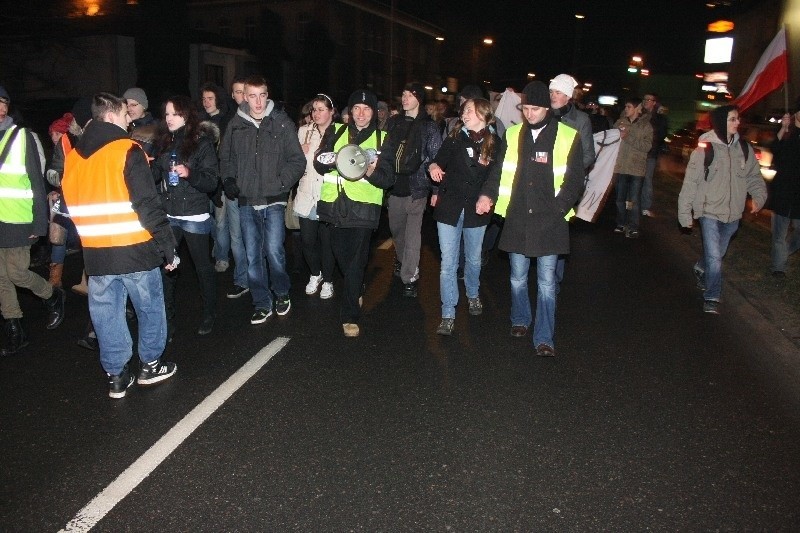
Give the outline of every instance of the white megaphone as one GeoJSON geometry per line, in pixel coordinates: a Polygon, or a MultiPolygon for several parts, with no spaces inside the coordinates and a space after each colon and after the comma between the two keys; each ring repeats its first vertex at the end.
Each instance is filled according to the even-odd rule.
{"type": "Polygon", "coordinates": [[[368,166],[378,157],[379,152],[372,148],[362,149],[358,144],[347,144],[336,155],[336,160],[335,162],[337,170],[342,177],[350,181],[356,181],[362,178],[366,173],[368,166]]]}

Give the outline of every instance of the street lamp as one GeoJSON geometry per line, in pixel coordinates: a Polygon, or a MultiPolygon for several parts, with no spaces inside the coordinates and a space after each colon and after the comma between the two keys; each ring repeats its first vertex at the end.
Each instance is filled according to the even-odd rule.
{"type": "MultiPolygon", "coordinates": [[[[473,56],[472,67],[473,65],[472,79],[474,83],[478,83],[478,66],[480,55],[480,46],[476,43],[473,47],[473,56]]],[[[484,47],[488,47],[494,45],[494,41],[491,37],[486,37],[482,39],[482,43],[484,47]]]]}
{"type": "Polygon", "coordinates": [[[583,24],[582,23],[585,19],[585,15],[578,13],[575,16],[576,22],[576,26],[574,34],[575,36],[573,53],[572,64],[572,70],[574,74],[576,71],[580,49],[580,44],[582,29],[583,24]]]}

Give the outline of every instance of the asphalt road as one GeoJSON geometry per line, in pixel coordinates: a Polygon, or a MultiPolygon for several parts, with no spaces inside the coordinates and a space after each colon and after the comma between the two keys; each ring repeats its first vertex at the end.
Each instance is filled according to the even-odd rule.
{"type": "MultiPolygon", "coordinates": [[[[642,239],[632,240],[613,234],[609,208],[597,224],[576,223],[572,228],[572,253],[558,300],[555,359],[536,358],[530,339],[510,338],[508,261],[495,253],[482,275],[483,316],[469,317],[462,291],[453,337],[435,335],[440,316],[435,226],[426,218],[419,299],[406,299],[392,273],[393,254],[384,227],[377,234],[368,273],[361,338],[344,339],[338,319],[338,297],[328,301],[304,295],[305,274],[293,274],[292,312],[251,327],[251,299],[225,300],[232,273],[219,274],[220,316],[210,338],[193,334],[200,311],[197,283],[187,261],[178,287],[180,323],[165,356],[179,365],[174,379],[152,389],[132,387],[124,400],[110,400],[97,355],[76,346],[88,316],[84,298],[69,294],[67,319],[57,331],[44,331],[44,307],[29,294],[20,296],[32,342],[23,355],[0,360],[0,529],[4,531],[52,531],[96,523],[94,531],[379,531],[798,530],[800,526],[800,352],[729,286],[724,289],[721,316],[704,315],[691,271],[694,251],[670,217],[644,220],[642,239]]],[[[67,285],[79,281],[80,255],[67,257],[67,285]]]]}

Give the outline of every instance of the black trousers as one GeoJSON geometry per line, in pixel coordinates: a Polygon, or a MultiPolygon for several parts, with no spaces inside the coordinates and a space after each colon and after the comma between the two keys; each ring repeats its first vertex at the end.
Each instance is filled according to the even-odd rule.
{"type": "Polygon", "coordinates": [[[340,317],[342,323],[358,323],[361,313],[359,299],[362,293],[365,272],[368,260],[371,234],[373,230],[369,228],[352,228],[330,227],[332,252],[344,276],[344,287],[340,317]]]}
{"type": "MultiPolygon", "coordinates": [[[[208,234],[189,233],[179,227],[171,226],[176,242],[176,249],[185,239],[195,269],[200,287],[200,292],[203,304],[203,317],[215,316],[216,310],[216,284],[215,273],[210,257],[210,242],[208,234]]],[[[181,271],[187,267],[182,263],[178,268],[171,272],[161,269],[164,288],[164,295],[166,314],[168,322],[174,318],[176,312],[175,303],[175,286],[181,271]]]]}
{"type": "Polygon", "coordinates": [[[305,218],[299,216],[300,232],[302,242],[303,256],[307,264],[312,275],[316,276],[321,273],[324,281],[331,282],[334,274],[335,262],[330,239],[330,228],[328,224],[305,218]]]}

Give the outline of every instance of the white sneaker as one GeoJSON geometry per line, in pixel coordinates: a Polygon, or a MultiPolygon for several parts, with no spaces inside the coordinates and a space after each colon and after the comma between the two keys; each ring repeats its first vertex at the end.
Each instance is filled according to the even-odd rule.
{"type": "Polygon", "coordinates": [[[420,274],[419,268],[417,267],[414,274],[409,282],[409,283],[413,283],[419,280],[420,274]]]}
{"type": "Polygon", "coordinates": [[[653,211],[645,209],[646,210],[642,210],[642,214],[643,216],[652,218],[655,217],[655,213],[653,211]]]}
{"type": "Polygon", "coordinates": [[[322,284],[323,280],[322,274],[315,276],[311,275],[307,284],[305,288],[305,293],[308,295],[312,295],[316,293],[319,289],[320,285],[322,284]]]}
{"type": "Polygon", "coordinates": [[[329,282],[322,283],[322,288],[320,292],[320,299],[330,299],[334,294],[334,290],[333,283],[329,282]]]}

